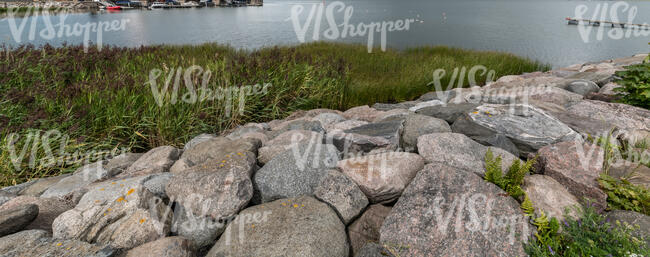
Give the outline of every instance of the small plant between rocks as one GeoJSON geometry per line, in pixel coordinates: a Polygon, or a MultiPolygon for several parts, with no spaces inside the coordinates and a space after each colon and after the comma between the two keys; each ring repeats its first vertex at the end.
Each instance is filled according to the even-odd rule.
{"type": "Polygon", "coordinates": [[[573,219],[567,216],[566,220],[561,227],[561,231],[559,231],[560,226],[556,222],[550,221],[543,215],[535,219],[533,223],[538,226],[538,230],[536,238],[530,241],[525,247],[527,254],[534,257],[539,256],[644,256],[650,255],[650,250],[644,246],[643,238],[637,238],[632,233],[639,228],[629,224],[622,224],[618,221],[614,224],[609,223],[605,217],[595,212],[594,208],[587,208],[580,213],[580,219],[573,219]]]}
{"type": "Polygon", "coordinates": [[[532,166],[536,162],[536,158],[529,160],[522,165],[519,159],[514,160],[505,176],[501,168],[502,157],[498,156],[495,158],[491,150],[487,150],[485,159],[486,163],[486,168],[485,179],[490,182],[498,186],[507,192],[511,196],[521,202],[525,194],[521,187],[523,183],[525,175],[528,174],[532,166]]]}
{"type": "MultiPolygon", "coordinates": [[[[566,214],[563,227],[555,217],[549,218],[541,209],[537,215],[531,200],[522,189],[523,179],[537,160],[537,156],[521,165],[521,160],[514,160],[505,176],[501,168],[502,156],[495,157],[492,151],[488,149],[485,158],[485,164],[486,170],[485,179],[503,189],[511,196],[521,202],[521,208],[527,217],[531,217],[530,222],[537,228],[532,239],[524,246],[528,255],[533,257],[542,256],[649,256],[650,250],[645,247],[643,239],[635,237],[633,232],[640,227],[627,224],[621,224],[617,221],[616,225],[608,223],[603,215],[599,214],[591,207],[579,212],[580,218],[575,220],[566,214]]],[[[639,211],[647,215],[643,210],[642,202],[634,197],[639,197],[638,188],[628,183],[623,185],[615,184],[614,179],[609,177],[607,184],[613,191],[608,191],[608,202],[617,194],[622,195],[616,199],[630,201],[619,204],[630,208],[615,208],[620,209],[639,211]]],[[[648,198],[644,198],[647,204],[648,198]]]]}
{"type": "MultiPolygon", "coordinates": [[[[627,159],[639,149],[647,149],[649,139],[643,139],[638,141],[633,144],[627,143],[620,145],[614,145],[611,141],[613,130],[607,136],[596,139],[590,139],[604,149],[603,172],[598,179],[599,185],[607,195],[607,199],[608,205],[607,210],[624,210],[635,211],[646,215],[650,215],[650,192],[644,187],[632,184],[626,177],[633,176],[633,172],[621,178],[616,178],[609,175],[610,166],[616,161],[616,152],[619,152],[622,158],[627,159]]],[[[650,163],[642,163],[638,165],[650,165],[650,163]]]]}
{"type": "Polygon", "coordinates": [[[623,93],[622,95],[621,102],[647,109],[650,109],[650,62],[647,58],[644,63],[626,67],[625,71],[616,72],[616,76],[623,78],[617,82],[621,87],[614,90],[623,93]]]}
{"type": "Polygon", "coordinates": [[[625,179],[617,179],[605,174],[602,174],[598,180],[599,184],[607,194],[608,209],[613,210],[617,209],[635,211],[646,215],[650,215],[650,191],[640,186],[634,185],[625,179]]]}

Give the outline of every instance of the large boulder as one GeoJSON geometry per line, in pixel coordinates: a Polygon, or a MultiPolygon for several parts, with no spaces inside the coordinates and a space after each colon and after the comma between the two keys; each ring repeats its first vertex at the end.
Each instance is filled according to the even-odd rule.
{"type": "Polygon", "coordinates": [[[532,230],[517,201],[513,198],[505,196],[505,192],[495,185],[485,181],[471,172],[441,164],[429,164],[421,171],[407,188],[384,221],[381,230],[381,243],[391,247],[402,256],[525,256],[524,243],[532,230]]]}
{"type": "Polygon", "coordinates": [[[598,146],[577,141],[575,142],[563,142],[547,146],[539,150],[536,168],[539,172],[551,177],[568,189],[570,193],[577,197],[582,203],[589,203],[594,205],[597,210],[601,211],[605,209],[607,196],[601,189],[597,181],[603,170],[604,151],[598,146]]]}
{"type": "Polygon", "coordinates": [[[366,105],[362,106],[360,106],[349,109],[347,111],[343,112],[343,116],[347,119],[360,120],[370,122],[374,121],[377,117],[383,113],[383,111],[379,111],[366,105]]]}
{"type": "Polygon", "coordinates": [[[334,134],[353,128],[368,124],[369,122],[357,120],[347,120],[337,123],[333,124],[327,127],[326,126],[326,130],[327,134],[334,134]]]}
{"type": "Polygon", "coordinates": [[[401,139],[401,144],[403,149],[410,152],[417,152],[417,141],[420,136],[427,134],[436,133],[451,132],[451,128],[445,121],[440,119],[418,114],[411,114],[406,116],[405,120],[403,124],[403,129],[401,139]]]}
{"type": "Polygon", "coordinates": [[[161,239],[139,246],[127,252],[126,257],[191,257],[195,256],[190,243],[188,240],[182,237],[166,237],[161,239]]]}
{"type": "Polygon", "coordinates": [[[37,217],[39,210],[37,205],[33,204],[27,204],[23,205],[17,206],[3,210],[0,210],[0,237],[14,233],[23,229],[33,221],[37,217]]]}
{"type": "Polygon", "coordinates": [[[400,152],[388,152],[377,154],[341,160],[337,165],[340,170],[358,184],[361,189],[372,203],[389,202],[398,198],[406,187],[415,176],[424,166],[424,159],[417,154],[400,152]]]}
{"type": "Polygon", "coordinates": [[[446,103],[442,101],[438,100],[429,100],[431,101],[420,102],[408,109],[408,110],[412,112],[416,112],[424,108],[431,107],[433,107],[444,106],[446,103]]]}
{"type": "Polygon", "coordinates": [[[38,179],[33,183],[26,187],[20,191],[19,195],[22,195],[38,197],[50,187],[56,184],[63,179],[71,175],[71,174],[58,175],[60,176],[42,178],[38,179]]]}
{"type": "Polygon", "coordinates": [[[419,103],[418,101],[409,101],[405,102],[402,102],[394,104],[378,103],[375,104],[371,107],[373,108],[380,111],[389,111],[399,109],[407,110],[412,107],[419,103]]]}
{"type": "Polygon", "coordinates": [[[615,128],[618,134],[633,138],[639,135],[646,135],[650,134],[650,110],[640,108],[624,104],[614,103],[608,103],[600,101],[584,100],[567,108],[566,112],[554,113],[552,114],[578,132],[596,137],[606,137],[615,128]]]}
{"type": "Polygon", "coordinates": [[[405,109],[392,109],[394,110],[387,111],[377,117],[373,122],[374,123],[389,121],[394,120],[403,120],[409,115],[414,113],[410,111],[405,109]]]}
{"type": "Polygon", "coordinates": [[[583,67],[580,72],[567,77],[567,79],[580,80],[586,80],[591,81],[595,83],[600,86],[601,86],[613,81],[614,79],[613,75],[615,71],[610,69],[607,69],[610,71],[604,72],[597,72],[587,71],[588,67],[587,68],[583,67]]]}
{"type": "Polygon", "coordinates": [[[521,155],[525,156],[529,153],[533,153],[545,146],[558,142],[573,140],[579,135],[568,126],[541,110],[529,105],[522,105],[518,104],[510,105],[504,105],[486,104],[478,107],[473,111],[465,114],[458,119],[452,126],[452,130],[457,133],[462,133],[479,142],[498,134],[505,136],[516,146],[521,155]]]}
{"type": "Polygon", "coordinates": [[[144,155],[144,153],[123,153],[108,160],[104,167],[112,176],[120,174],[124,172],[144,155]]]}
{"type": "Polygon", "coordinates": [[[297,198],[283,199],[247,208],[240,213],[237,219],[230,224],[223,235],[207,255],[208,257],[225,256],[274,256],[327,257],[333,257],[348,256],[349,248],[345,231],[345,227],[338,217],[336,213],[325,204],[311,197],[304,196],[297,198]]]}
{"type": "Polygon", "coordinates": [[[174,173],[178,173],[197,165],[202,164],[209,160],[215,160],[220,161],[235,155],[249,152],[255,155],[258,149],[261,145],[261,141],[258,139],[252,139],[252,138],[232,140],[222,137],[218,137],[200,143],[184,152],[178,161],[176,161],[170,169],[170,172],[174,173]]]}
{"type": "Polygon", "coordinates": [[[52,226],[54,238],[79,240],[91,243],[106,244],[119,249],[129,249],[165,236],[169,233],[169,228],[171,221],[171,210],[165,205],[163,201],[147,190],[143,184],[150,176],[144,176],[99,183],[90,189],[80,200],[74,209],[65,212],[55,219],[52,226]]]}
{"type": "Polygon", "coordinates": [[[19,256],[23,257],[34,256],[83,256],[106,257],[119,256],[119,251],[110,247],[91,244],[77,240],[67,240],[50,238],[48,232],[41,230],[25,230],[11,235],[0,238],[0,253],[4,256],[19,256]]]}
{"type": "Polygon", "coordinates": [[[277,127],[266,133],[271,139],[279,135],[288,131],[295,130],[304,130],[313,131],[319,133],[326,131],[318,120],[312,120],[304,118],[300,119],[286,121],[277,126],[277,127]]]}
{"type": "Polygon", "coordinates": [[[195,216],[208,216],[215,219],[224,218],[235,214],[242,208],[247,205],[253,195],[253,188],[250,176],[252,175],[254,164],[254,156],[246,155],[239,155],[230,159],[225,162],[208,162],[195,166],[172,178],[167,185],[165,190],[168,197],[182,203],[184,207],[192,211],[195,216]],[[225,166],[229,163],[237,163],[237,161],[244,164],[230,164],[233,166],[225,166]]]}
{"type": "Polygon", "coordinates": [[[318,121],[327,131],[327,128],[332,126],[332,125],[346,120],[343,116],[336,113],[322,113],[312,118],[313,121],[318,121]]]}
{"type": "Polygon", "coordinates": [[[323,140],[323,134],[312,131],[304,130],[291,130],[281,134],[277,136],[273,139],[266,142],[263,147],[258,149],[258,161],[261,165],[265,164],[279,154],[299,144],[304,143],[321,143],[323,140]]]}
{"type": "MultiPolygon", "coordinates": [[[[206,252],[215,243],[217,239],[223,232],[226,224],[231,218],[231,217],[221,220],[213,219],[208,216],[200,216],[194,215],[192,211],[183,207],[183,204],[191,205],[188,200],[182,203],[177,203],[174,207],[174,211],[171,232],[175,235],[184,237],[189,241],[193,249],[195,249],[200,253],[206,252]]],[[[197,202],[203,199],[196,198],[197,202]]],[[[190,200],[194,200],[191,197],[190,200]]]]}
{"type": "Polygon", "coordinates": [[[105,162],[103,161],[98,162],[86,165],[79,168],[70,176],[68,176],[60,180],[55,184],[51,186],[39,196],[43,198],[47,198],[62,197],[74,192],[78,191],[94,182],[110,178],[115,174],[111,174],[104,166],[105,162]]]}
{"type": "Polygon", "coordinates": [[[567,214],[574,219],[579,219],[580,211],[582,209],[578,199],[574,196],[561,184],[549,176],[541,175],[533,175],[524,177],[524,184],[522,188],[530,199],[537,214],[540,215],[542,210],[548,217],[555,217],[559,220],[563,220],[567,214]]]}
{"type": "Polygon", "coordinates": [[[566,85],[566,90],[584,96],[590,93],[594,93],[599,91],[600,87],[594,82],[585,80],[576,80],[571,82],[566,85]]]}
{"type": "Polygon", "coordinates": [[[483,176],[485,172],[485,156],[488,150],[491,150],[495,156],[502,156],[502,168],[505,172],[514,161],[519,158],[500,148],[484,146],[474,141],[465,135],[456,133],[433,133],[422,136],[418,139],[418,146],[419,154],[425,159],[426,163],[442,163],[462,169],[471,171],[478,175],[483,176]]]}
{"type": "Polygon", "coordinates": [[[207,134],[203,133],[205,134],[200,134],[195,137],[189,141],[185,144],[183,150],[186,151],[194,147],[199,144],[215,138],[216,138],[216,136],[212,134],[207,134]]]}
{"type": "Polygon", "coordinates": [[[349,129],[343,131],[332,135],[332,140],[335,146],[346,156],[358,154],[383,152],[390,151],[396,151],[399,147],[400,141],[400,137],[403,127],[403,120],[393,120],[384,122],[372,123],[349,129]]]}
{"type": "Polygon", "coordinates": [[[180,153],[177,148],[170,146],[160,146],[152,149],[143,155],[123,172],[119,177],[132,177],[141,176],[165,172],[168,172],[170,168],[179,157],[180,153]]]}
{"type": "Polygon", "coordinates": [[[19,196],[0,206],[0,212],[26,205],[34,205],[38,206],[38,216],[23,229],[38,229],[47,231],[51,233],[52,231],[52,224],[57,217],[64,212],[74,208],[74,204],[61,198],[42,198],[30,196],[19,196]]]}
{"type": "Polygon", "coordinates": [[[175,205],[174,216],[172,231],[190,240],[193,246],[198,249],[212,245],[218,236],[223,232],[224,226],[218,222],[234,215],[247,205],[253,196],[253,188],[251,176],[255,168],[255,157],[250,151],[226,157],[222,160],[210,160],[185,170],[173,176],[167,184],[165,190],[166,194],[175,205]]]}
{"type": "Polygon", "coordinates": [[[451,124],[459,117],[464,114],[476,108],[479,104],[471,103],[462,103],[456,104],[453,103],[442,106],[435,106],[425,107],[420,109],[416,111],[416,113],[437,118],[442,119],[451,124]]]}
{"type": "Polygon", "coordinates": [[[2,191],[10,194],[17,195],[23,190],[29,186],[35,183],[38,180],[32,180],[20,184],[4,187],[0,189],[0,191],[2,191]]]}
{"type": "Polygon", "coordinates": [[[329,144],[309,144],[300,144],[278,155],[257,171],[254,177],[254,182],[260,202],[268,202],[283,198],[297,197],[303,195],[313,195],[313,190],[327,173],[328,169],[335,167],[339,159],[340,154],[336,148],[329,144]]]}
{"type": "Polygon", "coordinates": [[[348,232],[352,249],[353,255],[356,256],[362,251],[362,247],[369,243],[378,243],[380,239],[380,230],[385,218],[389,215],[391,208],[380,204],[376,204],[370,206],[361,216],[350,225],[348,227],[348,232]]]}
{"type": "Polygon", "coordinates": [[[357,184],[344,174],[336,170],[329,170],[327,175],[323,178],[314,191],[314,196],[318,199],[330,205],[339,215],[345,224],[349,224],[368,204],[368,200],[364,193],[360,189],[357,184]]]}

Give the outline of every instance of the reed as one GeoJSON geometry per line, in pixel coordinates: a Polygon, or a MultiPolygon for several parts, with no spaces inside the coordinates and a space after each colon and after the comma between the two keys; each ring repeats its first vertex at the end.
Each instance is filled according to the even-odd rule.
{"type": "MultiPolygon", "coordinates": [[[[378,49],[369,55],[363,45],[318,42],[294,46],[274,47],[251,50],[240,50],[217,44],[173,46],[153,46],[134,48],[104,47],[101,51],[91,48],[86,54],[81,46],[41,47],[24,46],[3,50],[0,55],[0,138],[2,145],[0,152],[0,185],[11,185],[34,178],[57,175],[72,171],[79,164],[38,165],[38,161],[47,154],[42,144],[26,148],[28,157],[34,150],[37,164],[30,166],[28,159],[22,159],[19,170],[12,167],[10,145],[18,152],[26,145],[29,134],[42,134],[49,130],[56,130],[70,138],[50,138],[51,149],[63,149],[67,153],[124,148],[138,153],[162,145],[173,145],[179,147],[199,133],[217,133],[247,122],[262,122],[283,118],[297,109],[327,108],[343,110],[355,106],[380,102],[388,103],[411,100],[433,89],[429,84],[434,70],[441,68],[450,71],[457,67],[470,67],[480,64],[496,71],[497,76],[550,69],[547,65],[505,53],[472,51],[446,47],[423,47],[401,51],[393,50],[382,52],[378,49]],[[188,68],[194,64],[212,73],[207,87],[212,90],[268,83],[272,84],[266,93],[247,96],[242,104],[244,111],[239,113],[240,99],[236,98],[230,103],[220,100],[158,105],[148,83],[151,70],[158,69],[164,74],[155,80],[158,87],[164,84],[166,76],[180,68],[188,68]],[[15,144],[9,144],[8,137],[14,133],[20,136],[15,144]]],[[[199,75],[189,78],[196,87],[203,81],[199,75]]],[[[179,95],[187,92],[185,81],[181,81],[179,95]]],[[[449,81],[449,71],[442,83],[449,81]]],[[[164,99],[170,101],[171,97],[168,93],[164,99]]]]}

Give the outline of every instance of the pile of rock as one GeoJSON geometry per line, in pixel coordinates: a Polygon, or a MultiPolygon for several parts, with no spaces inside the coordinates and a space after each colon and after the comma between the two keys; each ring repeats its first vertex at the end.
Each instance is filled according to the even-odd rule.
{"type": "MultiPolygon", "coordinates": [[[[37,180],[0,190],[0,252],[12,256],[277,256],[524,256],[523,242],[535,231],[515,200],[498,187],[484,180],[486,151],[502,156],[504,170],[515,160],[539,155],[535,173],[525,178],[524,190],[533,202],[536,209],[561,219],[566,209],[580,208],[588,202],[603,212],[607,197],[595,181],[603,167],[603,150],[584,139],[589,135],[596,136],[616,131],[615,139],[631,141],[650,136],[650,111],[622,104],[591,100],[595,94],[611,95],[613,73],[626,65],[641,61],[645,56],[636,57],[517,76],[506,76],[488,86],[429,93],[412,102],[355,107],[344,112],[322,109],[297,112],[285,119],[259,124],[247,124],[222,135],[198,135],[181,149],[169,146],[155,148],[143,154],[130,153],[82,167],[72,174],[37,180]]],[[[615,212],[610,218],[637,222],[649,230],[650,218],[639,213],[615,212]]],[[[642,179],[634,183],[646,186],[650,181],[642,179]]],[[[650,179],[650,171],[642,168],[640,172],[650,179]]]]}

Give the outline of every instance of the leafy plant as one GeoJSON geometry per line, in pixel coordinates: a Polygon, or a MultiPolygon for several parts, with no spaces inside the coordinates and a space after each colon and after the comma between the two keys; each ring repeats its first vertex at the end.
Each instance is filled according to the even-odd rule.
{"type": "Polygon", "coordinates": [[[536,239],[543,244],[549,244],[552,240],[556,240],[557,233],[559,229],[559,224],[558,220],[554,217],[549,220],[545,213],[540,209],[540,215],[533,220],[533,224],[537,227],[537,231],[535,235],[536,239]]]}
{"type": "Polygon", "coordinates": [[[650,109],[650,63],[646,60],[644,63],[636,65],[627,66],[625,70],[616,72],[616,75],[622,79],[616,82],[623,87],[614,89],[616,90],[614,91],[623,92],[621,100],[624,103],[648,109],[650,109]]]}
{"type": "Polygon", "coordinates": [[[602,173],[598,181],[600,185],[608,195],[607,201],[608,201],[608,209],[618,209],[634,211],[648,215],[650,215],[650,191],[640,186],[633,185],[628,181],[624,179],[617,179],[602,173]]]}
{"type": "Polygon", "coordinates": [[[502,159],[501,156],[494,157],[492,152],[489,148],[485,155],[486,168],[485,179],[490,182],[498,186],[508,193],[508,194],[516,199],[519,199],[524,196],[524,192],[521,188],[525,175],[528,174],[532,166],[536,161],[537,157],[533,158],[522,165],[519,159],[515,159],[504,176],[501,166],[502,159]]]}
{"type": "Polygon", "coordinates": [[[588,208],[580,213],[580,219],[567,218],[560,231],[560,226],[556,219],[549,219],[543,215],[535,219],[533,223],[538,226],[536,237],[525,245],[525,249],[528,254],[533,257],[542,256],[566,256],[570,257],[587,256],[634,256],[634,254],[648,256],[650,252],[642,238],[638,238],[634,236],[634,232],[639,227],[634,227],[628,224],[611,224],[605,221],[605,217],[597,213],[592,208],[588,208]]]}
{"type": "Polygon", "coordinates": [[[532,202],[528,196],[525,193],[523,202],[521,204],[521,209],[524,211],[525,215],[530,217],[534,216],[534,208],[532,202]]]}

